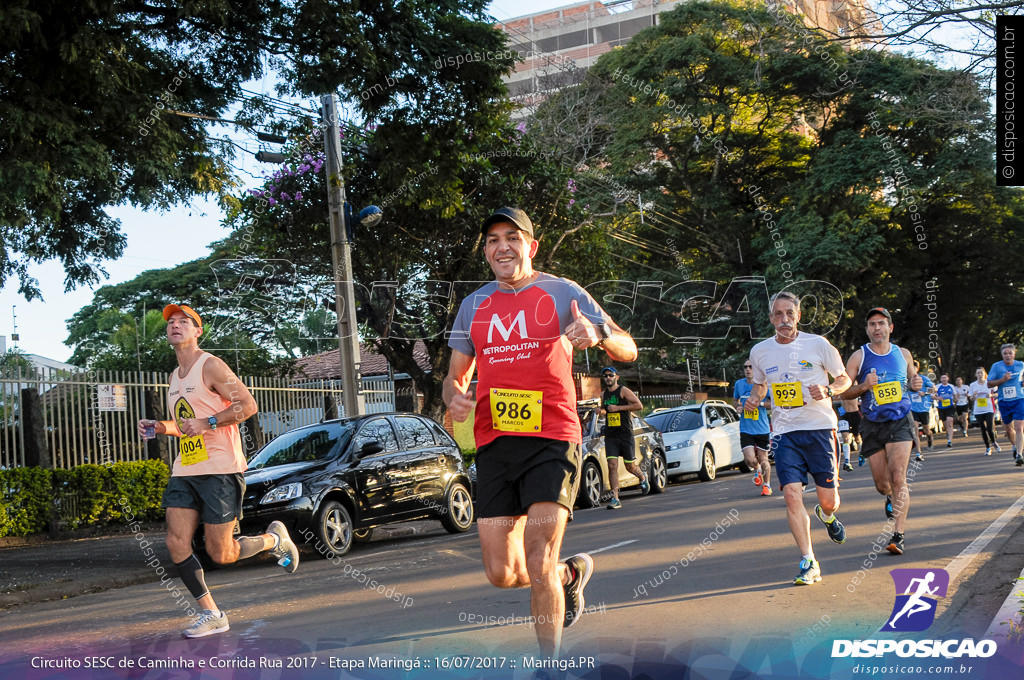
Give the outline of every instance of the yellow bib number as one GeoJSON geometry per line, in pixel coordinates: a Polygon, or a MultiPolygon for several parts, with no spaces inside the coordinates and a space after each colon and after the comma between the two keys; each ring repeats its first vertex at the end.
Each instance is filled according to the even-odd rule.
{"type": "Polygon", "coordinates": [[[759,409],[752,410],[747,410],[745,409],[743,413],[744,418],[747,419],[756,421],[759,420],[759,409]]]}
{"type": "Polygon", "coordinates": [[[621,414],[617,412],[613,413],[607,413],[607,426],[612,427],[621,427],[621,414]]]}
{"type": "Polygon", "coordinates": [[[951,404],[951,400],[949,399],[942,399],[939,405],[943,408],[949,408],[951,404]]]}
{"type": "Polygon", "coordinates": [[[191,465],[208,460],[209,456],[202,434],[197,436],[181,436],[179,443],[179,448],[182,465],[191,465]]]}
{"type": "Polygon", "coordinates": [[[886,382],[877,384],[872,387],[873,396],[877,404],[882,405],[899,402],[903,396],[901,383],[897,382],[886,382]]]}
{"type": "Polygon", "coordinates": [[[490,404],[493,429],[505,432],[539,432],[541,428],[542,406],[542,391],[518,390],[507,390],[492,388],[490,392],[490,404]]]}
{"type": "Polygon", "coordinates": [[[776,405],[783,407],[800,407],[804,405],[800,380],[795,382],[773,383],[772,385],[773,399],[776,405]]]}
{"type": "Polygon", "coordinates": [[[989,404],[988,403],[988,398],[976,398],[976,406],[980,408],[987,408],[989,404]]]}

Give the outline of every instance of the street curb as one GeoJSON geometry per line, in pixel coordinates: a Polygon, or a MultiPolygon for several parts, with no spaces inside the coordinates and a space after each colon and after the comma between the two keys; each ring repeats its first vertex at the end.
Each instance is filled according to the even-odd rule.
{"type": "Polygon", "coordinates": [[[1012,642],[1008,638],[1011,628],[1016,627],[1019,632],[1024,625],[1024,588],[1024,570],[1022,570],[1018,580],[997,612],[992,622],[986,631],[984,638],[995,640],[997,644],[1010,645],[1020,645],[1021,641],[1012,642]]]}

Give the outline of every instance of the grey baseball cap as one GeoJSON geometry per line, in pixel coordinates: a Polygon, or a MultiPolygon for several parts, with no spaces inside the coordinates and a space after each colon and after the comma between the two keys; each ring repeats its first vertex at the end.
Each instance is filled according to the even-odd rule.
{"type": "Polygon", "coordinates": [[[481,227],[481,234],[486,236],[488,230],[490,226],[496,223],[505,221],[513,223],[514,225],[534,238],[534,229],[531,221],[524,211],[518,208],[510,207],[503,207],[498,209],[487,218],[484,221],[481,227]]]}

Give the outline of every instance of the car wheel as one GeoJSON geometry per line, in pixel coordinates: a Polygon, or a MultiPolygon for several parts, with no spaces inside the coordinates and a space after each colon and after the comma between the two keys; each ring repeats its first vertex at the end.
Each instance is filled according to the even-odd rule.
{"type": "Polygon", "coordinates": [[[599,468],[594,461],[589,460],[584,463],[582,471],[581,482],[578,500],[580,507],[585,508],[592,508],[596,507],[600,504],[603,487],[599,468]]]}
{"type": "Polygon", "coordinates": [[[444,528],[450,533],[459,533],[467,531],[472,525],[474,517],[474,507],[471,495],[467,488],[460,482],[456,482],[451,485],[446,498],[445,511],[441,516],[440,520],[444,528]]]}
{"type": "Polygon", "coordinates": [[[648,475],[651,493],[660,493],[664,491],[667,486],[668,481],[667,468],[664,456],[660,451],[654,451],[651,456],[650,468],[648,475]]]}
{"type": "Polygon", "coordinates": [[[353,540],[353,531],[351,518],[347,509],[340,503],[336,501],[327,501],[323,506],[317,517],[315,532],[320,544],[317,551],[323,556],[329,558],[346,554],[350,550],[353,540]]]}
{"type": "Polygon", "coordinates": [[[708,445],[703,449],[702,464],[701,468],[698,473],[699,477],[702,481],[710,481],[715,479],[716,475],[716,467],[713,449],[708,445]]]}
{"type": "Polygon", "coordinates": [[[373,528],[366,528],[364,529],[354,530],[352,533],[353,542],[359,544],[368,543],[372,538],[373,532],[373,528]]]}

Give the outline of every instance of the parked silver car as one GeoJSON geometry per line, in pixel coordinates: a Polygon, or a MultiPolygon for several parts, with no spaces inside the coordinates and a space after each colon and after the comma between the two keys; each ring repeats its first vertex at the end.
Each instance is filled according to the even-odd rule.
{"type": "MultiPolygon", "coordinates": [[[[580,489],[577,504],[583,508],[593,508],[606,499],[605,492],[610,487],[607,461],[602,433],[606,417],[597,415],[599,400],[593,399],[578,402],[577,411],[582,425],[583,461],[580,489]]],[[[660,432],[635,413],[629,413],[634,435],[635,450],[637,463],[650,479],[650,493],[661,493],[667,485],[667,471],[665,459],[665,448],[660,432]]],[[[639,487],[640,480],[626,469],[620,458],[615,458],[618,469],[620,490],[639,487]]]]}

